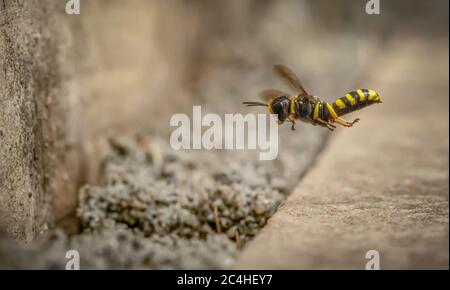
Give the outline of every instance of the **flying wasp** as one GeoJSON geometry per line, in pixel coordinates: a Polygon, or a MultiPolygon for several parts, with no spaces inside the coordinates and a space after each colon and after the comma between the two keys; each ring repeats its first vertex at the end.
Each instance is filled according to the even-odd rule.
{"type": "Polygon", "coordinates": [[[370,89],[359,89],[352,91],[337,99],[333,103],[323,102],[316,96],[307,93],[298,77],[287,67],[283,65],[275,65],[273,69],[276,74],[282,79],[288,82],[295,90],[297,94],[292,96],[290,94],[274,89],[270,89],[263,91],[260,95],[262,99],[269,103],[253,102],[242,102],[248,106],[263,106],[267,107],[270,113],[277,115],[279,125],[283,124],[286,120],[292,123],[291,129],[295,131],[295,123],[297,119],[327,128],[331,131],[335,130],[337,124],[347,127],[351,127],[360,120],[359,117],[350,122],[340,117],[375,103],[383,103],[378,93],[370,89]]]}

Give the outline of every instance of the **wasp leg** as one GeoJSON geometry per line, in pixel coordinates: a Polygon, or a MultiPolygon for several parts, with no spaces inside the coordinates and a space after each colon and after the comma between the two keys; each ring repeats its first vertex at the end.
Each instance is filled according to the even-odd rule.
{"type": "Polygon", "coordinates": [[[357,122],[361,119],[357,118],[351,122],[346,121],[346,120],[339,117],[335,119],[334,122],[336,122],[336,123],[346,127],[351,127],[357,122]]]}
{"type": "Polygon", "coordinates": [[[361,120],[358,118],[357,118],[355,119],[350,123],[350,128],[352,126],[359,121],[361,120]]]}
{"type": "Polygon", "coordinates": [[[327,124],[327,128],[331,131],[335,131],[333,130],[337,127],[329,122],[327,124]]]}
{"type": "Polygon", "coordinates": [[[347,123],[345,122],[343,122],[339,119],[334,119],[333,122],[339,124],[343,126],[347,126],[347,123]]]}
{"type": "Polygon", "coordinates": [[[334,131],[334,130],[336,127],[328,123],[326,124],[326,128],[330,130],[330,131],[334,131]]]}
{"type": "Polygon", "coordinates": [[[325,126],[325,127],[331,131],[335,131],[333,130],[337,127],[336,126],[319,118],[316,121],[321,124],[325,126]]]}
{"type": "Polygon", "coordinates": [[[289,116],[289,121],[292,123],[291,130],[295,130],[295,119],[291,116],[289,116]]]}

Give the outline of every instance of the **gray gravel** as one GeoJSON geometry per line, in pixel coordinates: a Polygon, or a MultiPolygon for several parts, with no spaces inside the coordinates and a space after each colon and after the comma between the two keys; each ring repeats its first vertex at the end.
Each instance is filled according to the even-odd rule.
{"type": "MultiPolygon", "coordinates": [[[[1,268],[65,268],[65,252],[71,248],[80,251],[81,268],[104,269],[223,269],[231,266],[238,251],[259,232],[276,210],[278,206],[291,191],[322,146],[327,132],[313,127],[304,126],[293,132],[286,126],[280,128],[280,151],[277,161],[259,161],[257,151],[173,151],[163,140],[147,136],[114,138],[110,140],[112,154],[104,160],[102,172],[103,182],[99,185],[86,185],[80,190],[77,214],[82,224],[82,233],[69,237],[60,230],[54,231],[28,246],[13,245],[16,249],[13,259],[4,259],[8,263],[0,262],[1,268]]],[[[8,256],[10,243],[4,240],[0,247],[8,256]]]]}
{"type": "Polygon", "coordinates": [[[55,231],[29,246],[21,246],[7,240],[0,241],[0,255],[4,258],[0,260],[1,269],[65,269],[66,260],[65,255],[68,250],[74,249],[80,252],[80,264],[82,269],[198,269],[202,268],[213,269],[218,269],[230,266],[233,261],[230,257],[237,251],[235,245],[225,235],[217,235],[211,236],[204,240],[196,239],[180,239],[171,235],[165,236],[154,235],[150,237],[144,237],[143,235],[126,228],[117,228],[113,230],[102,230],[95,233],[84,233],[69,237],[60,230],[55,231]],[[10,255],[12,249],[15,256],[10,255]]]}

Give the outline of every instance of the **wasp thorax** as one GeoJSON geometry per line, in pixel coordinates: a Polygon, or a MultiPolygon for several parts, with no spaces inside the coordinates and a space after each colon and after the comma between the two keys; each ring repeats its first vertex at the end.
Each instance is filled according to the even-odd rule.
{"type": "Polygon", "coordinates": [[[290,100],[289,98],[285,96],[281,96],[274,99],[270,102],[269,107],[270,112],[274,114],[277,114],[278,118],[279,121],[284,122],[288,117],[290,113],[290,100]]]}

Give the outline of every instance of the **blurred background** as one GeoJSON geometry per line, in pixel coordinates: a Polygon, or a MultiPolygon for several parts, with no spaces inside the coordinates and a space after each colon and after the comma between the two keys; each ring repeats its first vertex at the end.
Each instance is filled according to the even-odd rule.
{"type": "MultiPolygon", "coordinates": [[[[411,42],[412,48],[421,43],[433,43],[447,49],[438,72],[448,67],[448,1],[408,1],[400,0],[380,1],[381,15],[368,15],[365,11],[367,1],[359,0],[330,1],[284,0],[203,1],[101,0],[81,1],[81,15],[67,15],[64,11],[66,1],[60,0],[0,1],[0,92],[2,103],[0,110],[0,160],[2,167],[0,174],[0,195],[7,232],[17,239],[30,241],[57,224],[64,224],[68,217],[72,224],[78,202],[78,192],[81,185],[102,183],[102,165],[114,149],[110,144],[111,138],[141,134],[161,141],[160,146],[165,147],[170,133],[169,120],[174,113],[184,112],[191,115],[192,105],[202,104],[203,113],[234,113],[261,112],[241,106],[241,101],[258,100],[258,92],[267,88],[289,89],[272,74],[272,65],[281,62],[297,72],[308,92],[330,101],[356,88],[374,87],[365,81],[368,74],[383,74],[386,68],[378,66],[385,53],[399,48],[398,43],[411,42]]],[[[251,168],[262,168],[263,174],[277,174],[289,184],[284,187],[287,195],[324,145],[328,132],[299,123],[294,139],[287,125],[280,129],[280,139],[285,140],[277,166],[259,163],[251,168]]],[[[221,160],[237,160],[238,164],[247,164],[252,157],[238,157],[228,152],[192,153],[198,159],[218,159],[211,167],[222,169],[221,160]]],[[[420,82],[420,78],[432,77],[418,72],[410,82],[420,82]]],[[[448,82],[448,74],[437,79],[448,82]]],[[[80,232],[80,224],[76,223],[74,232],[80,232]]],[[[410,58],[410,62],[427,60],[410,58]]],[[[383,86],[377,88],[383,96],[383,86]]]]}
{"type": "MultiPolygon", "coordinates": [[[[100,156],[89,150],[105,152],[104,148],[96,149],[97,140],[116,132],[145,131],[167,137],[170,132],[169,119],[175,112],[190,112],[193,104],[203,104],[205,110],[218,113],[231,112],[246,112],[239,102],[255,99],[261,89],[273,87],[285,88],[270,71],[274,63],[283,63],[291,67],[301,78],[307,88],[315,94],[329,101],[356,87],[372,87],[364,82],[365,73],[375,70],[383,71],[375,65],[393,38],[402,38],[406,41],[417,38],[424,42],[439,38],[448,39],[448,1],[383,1],[380,15],[366,15],[365,10],[366,1],[348,0],[337,3],[326,1],[286,1],[248,0],[235,2],[175,1],[129,1],[126,5],[119,1],[99,1],[82,3],[82,14],[74,16],[63,15],[65,21],[69,21],[67,38],[69,65],[61,69],[68,70],[73,87],[69,92],[77,110],[69,109],[74,119],[70,129],[77,144],[82,140],[85,151],[92,156],[100,156]]],[[[95,168],[82,178],[96,179],[95,168]]]]}

